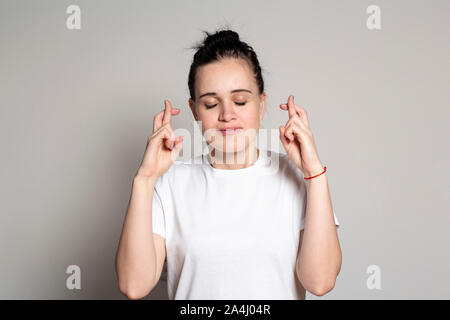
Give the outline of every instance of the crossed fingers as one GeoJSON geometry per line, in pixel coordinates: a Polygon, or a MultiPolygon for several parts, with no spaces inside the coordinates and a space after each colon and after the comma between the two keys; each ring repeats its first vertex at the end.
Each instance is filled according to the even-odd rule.
{"type": "Polygon", "coordinates": [[[310,129],[308,118],[306,110],[294,104],[294,99],[292,95],[290,95],[287,104],[281,104],[280,108],[288,111],[289,119],[283,129],[284,135],[289,141],[293,142],[296,135],[300,141],[305,141],[307,137],[312,135],[310,129]]]}
{"type": "Polygon", "coordinates": [[[161,127],[166,124],[167,124],[172,128],[171,120],[171,116],[174,115],[178,115],[180,111],[181,110],[177,108],[173,108],[171,104],[168,100],[165,100],[165,109],[154,116],[154,123],[153,132],[155,132],[161,127]]]}
{"type": "Polygon", "coordinates": [[[171,138],[166,140],[166,148],[172,149],[174,145],[179,144],[182,140],[181,136],[176,139],[174,133],[171,121],[172,119],[172,115],[177,115],[180,113],[180,109],[171,107],[172,105],[169,100],[165,100],[165,109],[154,116],[154,120],[153,129],[153,134],[160,130],[164,126],[168,128],[171,133],[171,138]]]}
{"type": "Polygon", "coordinates": [[[290,95],[286,104],[280,104],[280,108],[284,110],[288,110],[290,119],[293,117],[298,116],[302,122],[305,127],[310,128],[307,113],[305,109],[298,106],[294,104],[294,99],[292,95],[290,95]]]}

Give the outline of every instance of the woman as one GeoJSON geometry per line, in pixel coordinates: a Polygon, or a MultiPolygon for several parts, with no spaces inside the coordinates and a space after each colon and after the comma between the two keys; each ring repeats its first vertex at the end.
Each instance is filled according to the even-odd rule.
{"type": "Polygon", "coordinates": [[[179,114],[181,109],[174,108],[166,99],[165,109],[155,116],[152,135],[149,139],[143,159],[134,179],[132,192],[116,259],[116,265],[120,291],[131,299],[138,299],[147,295],[158,283],[166,257],[168,274],[168,293],[170,299],[305,299],[305,290],[320,296],[332,290],[341,265],[341,253],[336,227],[339,223],[333,211],[328,188],[326,169],[320,162],[310,129],[306,111],[295,104],[292,95],[280,108],[288,112],[289,119],[285,126],[279,126],[280,138],[288,155],[256,148],[255,138],[265,111],[266,99],[260,65],[253,49],[241,40],[235,31],[223,30],[207,36],[202,44],[198,46],[190,70],[188,83],[190,92],[189,106],[207,141],[209,153],[195,158],[193,162],[174,162],[181,150],[183,136],[175,137],[170,118],[179,114]]]}

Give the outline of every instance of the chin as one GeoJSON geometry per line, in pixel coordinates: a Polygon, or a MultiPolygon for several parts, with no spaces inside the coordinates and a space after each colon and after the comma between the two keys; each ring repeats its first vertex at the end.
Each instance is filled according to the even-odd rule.
{"type": "Polygon", "coordinates": [[[256,134],[251,130],[247,130],[244,134],[232,135],[223,135],[215,133],[211,136],[208,137],[213,139],[206,139],[210,142],[206,144],[208,144],[210,149],[214,149],[218,154],[223,153],[227,154],[236,153],[243,153],[248,148],[250,144],[254,142],[256,138],[256,134]]]}
{"type": "Polygon", "coordinates": [[[221,153],[231,154],[232,153],[245,153],[245,150],[249,148],[250,142],[248,138],[246,140],[242,138],[243,139],[236,139],[233,141],[229,139],[227,140],[222,140],[220,139],[216,142],[211,143],[210,146],[216,150],[216,152],[221,153]]]}

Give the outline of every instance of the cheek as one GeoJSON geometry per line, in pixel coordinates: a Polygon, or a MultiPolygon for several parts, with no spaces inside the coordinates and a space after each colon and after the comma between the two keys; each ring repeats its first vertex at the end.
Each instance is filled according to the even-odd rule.
{"type": "Polygon", "coordinates": [[[201,124],[203,133],[206,129],[215,128],[216,122],[214,121],[214,117],[213,117],[209,114],[203,113],[202,115],[200,112],[199,117],[199,121],[200,121],[199,125],[201,124]]]}
{"type": "Polygon", "coordinates": [[[256,128],[259,127],[260,121],[258,112],[256,112],[253,110],[248,110],[250,111],[243,112],[240,116],[242,122],[248,127],[256,128]]]}

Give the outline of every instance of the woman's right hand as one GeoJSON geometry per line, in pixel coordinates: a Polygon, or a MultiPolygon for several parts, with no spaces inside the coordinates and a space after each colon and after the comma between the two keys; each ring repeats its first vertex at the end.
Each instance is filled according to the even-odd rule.
{"type": "Polygon", "coordinates": [[[171,115],[178,115],[181,109],[173,108],[169,100],[165,100],[165,109],[159,113],[155,115],[153,123],[153,134],[149,137],[144,155],[139,170],[138,168],[137,176],[145,178],[153,178],[155,181],[167,171],[177,158],[182,148],[183,136],[178,136],[175,140],[175,135],[172,127],[171,120],[171,115]]]}

